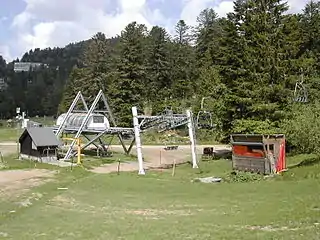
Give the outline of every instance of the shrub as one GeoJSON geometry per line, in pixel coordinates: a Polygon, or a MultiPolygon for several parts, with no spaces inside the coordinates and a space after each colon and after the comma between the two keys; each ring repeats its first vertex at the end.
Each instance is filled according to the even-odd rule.
{"type": "Polygon", "coordinates": [[[234,171],[233,171],[224,178],[224,181],[227,182],[231,183],[234,182],[250,182],[259,181],[263,179],[263,175],[255,173],[248,172],[234,171]]]}
{"type": "Polygon", "coordinates": [[[279,133],[280,129],[276,127],[275,123],[268,120],[260,121],[262,120],[260,120],[240,119],[239,120],[235,120],[233,123],[232,131],[233,133],[250,134],[274,134],[279,133]]]}
{"type": "Polygon", "coordinates": [[[282,121],[280,126],[283,130],[286,135],[287,143],[293,147],[299,153],[313,153],[320,154],[320,106],[319,102],[314,104],[302,105],[298,105],[294,106],[292,110],[288,115],[286,119],[282,121]]]}

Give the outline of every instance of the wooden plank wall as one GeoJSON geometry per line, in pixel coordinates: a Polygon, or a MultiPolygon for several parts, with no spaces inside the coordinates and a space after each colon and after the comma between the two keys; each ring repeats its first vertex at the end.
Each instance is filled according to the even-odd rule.
{"type": "Polygon", "coordinates": [[[239,156],[232,156],[232,162],[234,171],[235,170],[245,171],[259,173],[264,174],[268,174],[270,173],[270,169],[268,161],[267,162],[266,158],[258,158],[239,156]]]}

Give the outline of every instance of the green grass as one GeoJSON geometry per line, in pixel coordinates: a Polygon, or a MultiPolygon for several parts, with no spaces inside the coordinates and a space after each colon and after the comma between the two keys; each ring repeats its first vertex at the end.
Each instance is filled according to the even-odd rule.
{"type": "Polygon", "coordinates": [[[11,170],[30,169],[36,168],[39,169],[47,169],[51,170],[58,169],[56,166],[43,163],[35,162],[31,160],[18,160],[17,156],[13,154],[12,155],[2,156],[2,158],[0,160],[0,171],[11,170]]]}
{"type": "Polygon", "coordinates": [[[22,132],[22,129],[10,128],[0,128],[0,142],[16,142],[17,140],[20,136],[22,132]]]}
{"type": "MultiPolygon", "coordinates": [[[[200,169],[194,170],[188,165],[177,166],[175,177],[171,176],[171,170],[165,170],[161,172],[147,172],[147,176],[137,176],[137,173],[105,174],[94,174],[80,168],[70,169],[60,169],[54,181],[33,189],[19,199],[0,199],[0,239],[15,239],[149,239],[247,239],[320,239],[320,233],[320,182],[320,164],[312,155],[302,155],[288,158],[290,170],[277,177],[257,181],[238,183],[233,182],[214,184],[191,183],[192,179],[203,176],[227,177],[231,170],[230,161],[222,160],[202,163],[200,169]],[[25,207],[20,207],[17,203],[29,198],[32,205],[25,207]],[[67,187],[67,190],[58,190],[58,187],[67,187]]],[[[13,164],[14,160],[10,160],[8,164],[13,164]]]]}
{"type": "MultiPolygon", "coordinates": [[[[27,169],[35,168],[42,169],[59,169],[53,165],[51,165],[44,163],[35,162],[31,160],[17,160],[17,157],[14,155],[10,155],[8,156],[2,156],[2,158],[0,158],[0,171],[3,170],[27,169]]],[[[87,155],[81,159],[82,161],[82,165],[85,169],[89,170],[95,167],[97,167],[106,164],[116,163],[120,161],[121,162],[127,162],[136,161],[136,157],[132,155],[127,155],[117,152],[113,152],[112,156],[108,157],[98,157],[87,155]]],[[[76,157],[71,160],[71,161],[75,163],[77,162],[77,158],[76,157]]]]}

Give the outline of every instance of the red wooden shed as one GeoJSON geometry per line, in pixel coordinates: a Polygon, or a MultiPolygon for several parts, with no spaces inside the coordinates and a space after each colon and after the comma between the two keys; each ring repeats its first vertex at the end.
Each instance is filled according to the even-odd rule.
{"type": "Polygon", "coordinates": [[[254,172],[264,174],[269,174],[280,173],[286,169],[285,152],[285,137],[283,134],[273,135],[249,134],[235,134],[231,135],[232,155],[232,161],[233,169],[238,170],[254,172]]]}

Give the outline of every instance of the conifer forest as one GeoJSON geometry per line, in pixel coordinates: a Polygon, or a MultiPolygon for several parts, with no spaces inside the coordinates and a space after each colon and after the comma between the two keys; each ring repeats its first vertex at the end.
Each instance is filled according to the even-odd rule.
{"type": "Polygon", "coordinates": [[[170,34],[161,26],[154,26],[150,29],[138,22],[133,22],[127,25],[118,36],[109,39],[101,32],[95,34],[91,39],[69,44],[63,48],[32,49],[20,58],[8,63],[0,56],[0,78],[4,79],[6,86],[0,90],[0,112],[2,120],[15,117],[15,108],[19,107],[30,116],[55,116],[66,111],[79,89],[91,102],[99,90],[103,89],[109,100],[119,126],[132,126],[131,106],[137,106],[142,111],[151,111],[155,115],[167,108],[179,113],[190,107],[194,113],[200,111],[201,100],[205,98],[203,109],[211,112],[216,128],[211,130],[213,138],[218,141],[228,138],[230,133],[280,133],[291,134],[289,139],[292,145],[307,152],[314,152],[320,140],[314,131],[320,131],[320,105],[317,98],[320,94],[320,1],[311,0],[300,13],[291,14],[286,2],[281,0],[234,0],[234,10],[225,17],[218,16],[212,8],[204,9],[197,18],[197,26],[188,26],[182,18],[176,23],[174,33],[170,34]],[[15,72],[13,67],[15,62],[40,62],[49,65],[35,71],[23,72],[15,72]]]}

